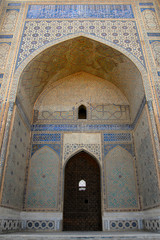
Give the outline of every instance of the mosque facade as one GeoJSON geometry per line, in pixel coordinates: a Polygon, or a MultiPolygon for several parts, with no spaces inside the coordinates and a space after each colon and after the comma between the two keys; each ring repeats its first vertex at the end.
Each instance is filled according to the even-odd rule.
{"type": "Polygon", "coordinates": [[[160,2],[156,0],[124,0],[66,1],[62,0],[56,1],[0,0],[0,113],[1,125],[0,146],[1,150],[0,167],[0,232],[5,233],[23,231],[130,231],[145,230],[155,232],[160,231],[160,147],[159,143],[160,131],[160,2]]]}

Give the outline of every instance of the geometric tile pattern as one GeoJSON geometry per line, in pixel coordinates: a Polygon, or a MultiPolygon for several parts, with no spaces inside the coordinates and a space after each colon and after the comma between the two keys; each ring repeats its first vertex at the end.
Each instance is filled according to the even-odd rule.
{"type": "Polygon", "coordinates": [[[144,221],[144,229],[150,231],[160,231],[160,218],[152,218],[150,219],[144,219],[143,223],[144,221]]]}
{"type": "Polygon", "coordinates": [[[7,233],[16,231],[16,232],[21,230],[22,226],[22,222],[20,220],[14,219],[5,219],[1,220],[0,218],[0,233],[7,233]]]}
{"type": "Polygon", "coordinates": [[[94,120],[92,119],[99,120],[97,119],[104,120],[120,120],[124,122],[129,122],[129,106],[125,106],[105,105],[101,105],[93,106],[92,104],[91,113],[91,119],[94,120]]]}
{"type": "Polygon", "coordinates": [[[28,9],[27,18],[32,19],[37,19],[48,18],[46,19],[55,18],[84,18],[134,18],[134,17],[131,5],[123,5],[117,4],[119,5],[104,4],[81,5],[76,5],[78,4],[72,5],[67,4],[65,5],[29,5],[28,9]]]}
{"type": "Polygon", "coordinates": [[[30,167],[28,177],[28,181],[26,199],[26,209],[32,210],[45,209],[45,210],[50,209],[55,209],[56,211],[57,206],[58,190],[59,186],[58,182],[59,168],[59,159],[56,153],[51,149],[47,147],[43,147],[38,151],[34,154],[30,160],[30,167]]]}
{"type": "Polygon", "coordinates": [[[52,121],[57,119],[66,120],[72,120],[74,119],[74,115],[73,111],[56,111],[54,112],[46,111],[47,110],[40,112],[39,111],[36,117],[36,120],[42,121],[47,120],[52,120],[52,121]]]}
{"type": "Polygon", "coordinates": [[[148,118],[146,109],[144,109],[142,113],[134,133],[134,139],[136,155],[137,162],[138,168],[139,182],[140,188],[140,192],[142,200],[143,209],[146,209],[160,204],[160,197],[156,167],[155,162],[156,161],[154,153],[152,140],[149,125],[149,120],[148,118]]]}
{"type": "Polygon", "coordinates": [[[87,152],[92,153],[97,159],[101,161],[101,148],[100,144],[65,144],[64,147],[64,161],[67,160],[68,157],[71,156],[71,155],[79,150],[87,150],[87,152]]]}
{"type": "Polygon", "coordinates": [[[128,142],[129,141],[130,143],[131,139],[131,134],[129,133],[117,133],[119,134],[113,133],[105,133],[104,136],[104,142],[110,141],[108,142],[117,141],[126,141],[128,142]]]}
{"type": "Polygon", "coordinates": [[[111,220],[109,224],[110,224],[110,230],[113,230],[111,231],[116,230],[114,231],[119,230],[123,230],[121,231],[125,230],[129,230],[127,231],[133,230],[137,230],[138,228],[138,221],[136,220],[120,220],[114,221],[116,220],[111,220]]]}
{"type": "Polygon", "coordinates": [[[118,146],[113,149],[107,154],[105,158],[106,180],[106,192],[107,204],[104,208],[115,209],[137,209],[138,207],[137,195],[136,184],[133,158],[127,151],[118,146]]]}
{"type": "Polygon", "coordinates": [[[53,141],[54,142],[62,140],[61,139],[61,134],[58,133],[54,134],[50,134],[42,133],[40,134],[33,134],[33,139],[34,143],[36,141],[43,141],[41,142],[45,141],[43,142],[53,141]]]}
{"type": "Polygon", "coordinates": [[[68,131],[66,132],[75,131],[73,132],[82,131],[99,131],[116,130],[132,130],[132,129],[130,124],[121,124],[123,125],[117,124],[81,124],[74,123],[76,124],[35,124],[31,126],[32,131],[68,131]]]}
{"type": "Polygon", "coordinates": [[[48,43],[66,36],[78,33],[87,33],[92,36],[93,35],[117,45],[120,46],[133,55],[144,65],[144,59],[138,34],[136,24],[135,22],[130,20],[126,21],[114,20],[115,21],[103,20],[91,20],[93,21],[85,20],[66,20],[60,21],[52,20],[48,21],[44,20],[40,20],[38,21],[26,21],[25,24],[22,38],[20,47],[17,61],[16,68],[32,53],[37,49],[43,46],[48,43]]]}
{"type": "Polygon", "coordinates": [[[55,221],[51,220],[39,220],[41,221],[37,220],[28,220],[26,224],[26,229],[29,230],[55,230],[55,221]]]}

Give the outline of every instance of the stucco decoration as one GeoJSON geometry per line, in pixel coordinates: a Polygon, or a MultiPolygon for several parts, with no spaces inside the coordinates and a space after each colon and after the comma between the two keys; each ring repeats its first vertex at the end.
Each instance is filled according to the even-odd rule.
{"type": "Polygon", "coordinates": [[[153,41],[151,44],[151,45],[153,52],[154,58],[157,65],[160,66],[160,41],[153,41]]]}
{"type": "Polygon", "coordinates": [[[16,10],[9,9],[9,11],[7,11],[5,19],[3,23],[1,31],[4,32],[13,32],[15,28],[17,20],[17,19],[19,12],[16,10]]]}
{"type": "Polygon", "coordinates": [[[8,55],[10,49],[10,45],[7,43],[0,43],[0,69],[4,70],[6,63],[8,55]]]}
{"type": "Polygon", "coordinates": [[[145,24],[147,29],[150,30],[159,30],[159,26],[156,16],[155,12],[148,9],[142,12],[145,24]]]}

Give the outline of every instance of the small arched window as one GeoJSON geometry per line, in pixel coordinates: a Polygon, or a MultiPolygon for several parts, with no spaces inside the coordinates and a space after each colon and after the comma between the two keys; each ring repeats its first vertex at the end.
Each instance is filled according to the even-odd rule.
{"type": "Polygon", "coordinates": [[[84,105],[80,105],[82,106],[79,106],[78,111],[78,119],[87,119],[87,111],[85,106],[84,105]]]}
{"type": "Polygon", "coordinates": [[[79,189],[79,191],[85,191],[86,189],[86,181],[84,180],[80,180],[78,185],[79,189]]]}

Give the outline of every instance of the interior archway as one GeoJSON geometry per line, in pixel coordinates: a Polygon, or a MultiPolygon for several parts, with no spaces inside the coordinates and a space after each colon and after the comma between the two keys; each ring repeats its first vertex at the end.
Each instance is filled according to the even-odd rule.
{"type": "Polygon", "coordinates": [[[63,223],[63,231],[95,231],[102,230],[101,221],[101,196],[100,175],[100,171],[99,166],[95,159],[90,155],[83,151],[75,155],[70,158],[67,163],[65,167],[65,173],[64,196],[64,200],[63,223]]]}
{"type": "MultiPolygon", "coordinates": [[[[112,130],[121,129],[119,133],[114,132],[112,141],[124,141],[122,142],[132,146],[132,124],[135,120],[138,113],[145,95],[141,73],[133,62],[122,53],[104,44],[85,37],[78,37],[52,46],[42,52],[37,56],[26,66],[21,75],[17,93],[17,98],[15,106],[15,116],[19,114],[19,118],[23,119],[24,125],[23,129],[17,128],[16,133],[12,132],[13,140],[9,149],[9,155],[8,166],[14,147],[14,141],[16,134],[25,139],[25,128],[28,124],[27,141],[32,141],[27,146],[30,151],[30,159],[35,152],[43,146],[47,146],[57,153],[61,162],[63,155],[64,144],[66,148],[65,157],[79,149],[86,149],[100,160],[104,158],[102,146],[106,144],[105,148],[108,149],[107,137],[104,136],[106,132],[112,138],[112,130]],[[100,135],[89,141],[87,136],[82,140],[77,134],[76,138],[77,144],[69,142],[65,143],[63,141],[65,132],[74,132],[78,133],[85,132],[97,133],[100,135]],[[82,105],[87,106],[87,119],[84,121],[78,119],[78,107],[82,105]]],[[[57,182],[57,187],[55,193],[60,202],[54,208],[50,209],[49,204],[41,195],[42,204],[40,210],[49,209],[53,211],[58,211],[62,213],[62,187],[61,182],[57,182]]],[[[24,184],[25,180],[23,176],[22,181],[23,185],[21,188],[21,206],[26,210],[28,205],[23,205],[24,200],[23,195],[27,188],[24,184]]],[[[62,168],[63,162],[58,170],[57,175],[57,179],[62,177],[62,168]]],[[[16,206],[18,201],[16,194],[13,192],[10,199],[14,199],[16,206]]],[[[6,190],[9,192],[10,186],[7,182],[7,177],[6,177],[4,195],[6,190]]],[[[23,170],[29,169],[31,160],[27,166],[25,160],[23,163],[23,170]]],[[[43,174],[39,174],[40,181],[47,181],[43,174]]],[[[13,203],[7,203],[8,199],[3,199],[4,207],[13,203]]],[[[33,195],[38,197],[37,191],[36,186],[33,190],[33,195]]],[[[16,175],[12,185],[16,184],[17,180],[20,176],[16,175]]],[[[26,150],[23,146],[19,148],[23,155],[26,150]]],[[[104,199],[105,210],[108,207],[106,199],[104,199]]],[[[32,204],[28,209],[36,211],[37,209],[33,209],[32,204]]],[[[6,176],[11,173],[6,169],[6,176]]],[[[31,181],[27,180],[26,185],[28,185],[31,181]]]]}

